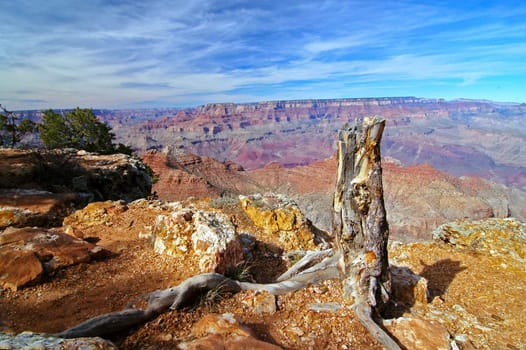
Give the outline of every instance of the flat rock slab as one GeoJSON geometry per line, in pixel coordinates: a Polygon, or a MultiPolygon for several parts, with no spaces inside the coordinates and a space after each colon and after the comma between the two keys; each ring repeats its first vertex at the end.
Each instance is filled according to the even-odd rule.
{"type": "Polygon", "coordinates": [[[254,337],[251,330],[240,324],[233,314],[229,313],[221,314],[208,314],[195,324],[192,330],[192,335],[197,338],[191,342],[179,344],[179,348],[188,350],[209,349],[244,349],[267,350],[278,350],[282,347],[262,341],[254,337]]]}
{"type": "Polygon", "coordinates": [[[92,349],[103,350],[116,350],[117,348],[112,342],[98,337],[88,338],[65,339],[61,338],[53,337],[47,335],[28,332],[25,332],[15,335],[0,333],[0,349],[51,349],[72,350],[83,349],[88,350],[92,349]]]}
{"type": "Polygon", "coordinates": [[[14,290],[29,284],[37,283],[45,275],[52,275],[55,271],[68,266],[89,261],[95,258],[106,256],[108,252],[100,247],[58,231],[39,228],[9,228],[0,234],[0,286],[14,290]]]}
{"type": "Polygon", "coordinates": [[[47,227],[58,226],[62,223],[62,218],[69,213],[71,209],[83,201],[80,195],[76,193],[53,193],[46,191],[31,189],[0,189],[0,230],[10,226],[19,227],[34,226],[47,227]]]}

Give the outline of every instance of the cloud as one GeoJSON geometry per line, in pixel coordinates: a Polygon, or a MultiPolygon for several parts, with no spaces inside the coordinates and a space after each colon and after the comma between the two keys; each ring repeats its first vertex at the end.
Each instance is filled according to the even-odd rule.
{"type": "Polygon", "coordinates": [[[163,89],[170,88],[170,85],[167,83],[162,83],[164,82],[158,83],[153,83],[133,82],[124,82],[119,85],[124,88],[137,89],[163,89]]]}
{"type": "Polygon", "coordinates": [[[339,95],[376,94],[398,95],[400,85],[417,95],[424,90],[433,93],[429,86],[446,85],[453,90],[463,87],[467,93],[476,94],[479,82],[489,79],[502,79],[502,89],[506,90],[509,76],[525,79],[526,42],[525,5],[520,3],[510,6],[499,2],[480,4],[450,2],[416,3],[409,1],[385,2],[355,1],[273,1],[263,2],[241,1],[173,1],[163,0],[144,2],[57,0],[38,2],[21,0],[6,3],[0,15],[0,97],[19,108],[24,108],[22,91],[34,91],[30,99],[43,101],[44,107],[82,106],[107,107],[165,102],[169,104],[202,103],[227,97],[236,101],[266,99],[282,99],[287,96],[339,95]]]}

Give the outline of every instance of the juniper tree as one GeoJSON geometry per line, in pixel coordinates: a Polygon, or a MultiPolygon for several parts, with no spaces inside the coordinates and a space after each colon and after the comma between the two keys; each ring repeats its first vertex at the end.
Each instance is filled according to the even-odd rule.
{"type": "Polygon", "coordinates": [[[48,110],[43,113],[43,118],[42,122],[38,127],[40,133],[40,137],[45,147],[51,149],[68,147],[106,154],[115,153],[131,153],[131,149],[121,144],[114,145],[115,134],[111,132],[111,127],[97,119],[92,109],[82,109],[78,107],[77,108],[64,114],[60,114],[52,110],[48,110]]]}
{"type": "Polygon", "coordinates": [[[34,132],[35,128],[35,123],[28,119],[23,119],[19,121],[19,116],[15,112],[9,111],[4,107],[0,103],[0,146],[4,146],[15,147],[16,144],[20,142],[22,138],[25,134],[34,132]]]}

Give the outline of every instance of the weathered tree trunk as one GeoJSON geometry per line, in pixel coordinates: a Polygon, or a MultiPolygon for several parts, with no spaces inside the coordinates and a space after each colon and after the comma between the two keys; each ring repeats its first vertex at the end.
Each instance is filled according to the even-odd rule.
{"type": "Polygon", "coordinates": [[[338,146],[338,160],[337,181],[333,204],[334,213],[333,222],[333,233],[335,240],[335,254],[340,256],[340,267],[342,275],[344,293],[347,298],[353,298],[355,312],[358,318],[373,335],[389,349],[400,348],[373,320],[389,300],[391,285],[387,250],[388,236],[388,226],[383,197],[382,174],[380,148],[381,139],[385,124],[384,120],[377,117],[370,117],[358,122],[353,126],[345,125],[339,133],[338,146]]]}

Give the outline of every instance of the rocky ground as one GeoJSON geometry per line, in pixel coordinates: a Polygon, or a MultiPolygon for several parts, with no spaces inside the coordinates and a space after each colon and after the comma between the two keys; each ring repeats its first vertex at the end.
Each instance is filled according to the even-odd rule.
{"type": "MultiPolygon", "coordinates": [[[[152,235],[159,215],[169,216],[174,211],[183,208],[222,212],[234,223],[236,232],[252,236],[251,251],[242,270],[233,271],[239,277],[247,272],[257,282],[270,282],[285,270],[294,258],[283,259],[286,253],[298,249],[311,249],[314,240],[284,239],[282,245],[275,235],[294,235],[306,230],[301,213],[287,209],[295,220],[271,221],[287,215],[269,215],[271,219],[259,220],[254,211],[262,206],[260,199],[253,199],[251,213],[236,199],[227,198],[177,203],[140,200],[127,204],[120,202],[97,202],[72,216],[58,229],[103,247],[113,253],[104,258],[63,268],[44,276],[35,284],[14,291],[8,288],[0,289],[0,317],[4,330],[55,333],[99,314],[121,309],[131,304],[135,307],[145,307],[148,292],[173,286],[200,272],[199,257],[192,257],[191,253],[166,255],[155,252],[152,235]],[[272,227],[285,227],[285,222],[300,222],[286,232],[272,227]]],[[[390,243],[390,257],[397,285],[399,303],[388,310],[385,317],[394,318],[385,325],[408,349],[523,349],[526,342],[524,323],[526,280],[525,264],[526,226],[510,219],[493,219],[440,227],[434,242],[405,244],[390,243]]],[[[271,349],[272,345],[287,349],[381,349],[380,345],[373,339],[355,318],[348,302],[342,299],[339,281],[329,281],[275,298],[265,293],[243,292],[231,295],[207,293],[183,310],[167,312],[145,324],[111,336],[111,340],[121,349],[199,348],[195,341],[233,341],[240,338],[249,341],[245,333],[253,335],[256,348],[271,349]],[[203,338],[211,328],[220,328],[217,324],[229,325],[223,334],[203,338]],[[210,320],[215,314],[224,316],[210,320]]],[[[258,218],[266,216],[263,209],[258,218]]]]}

